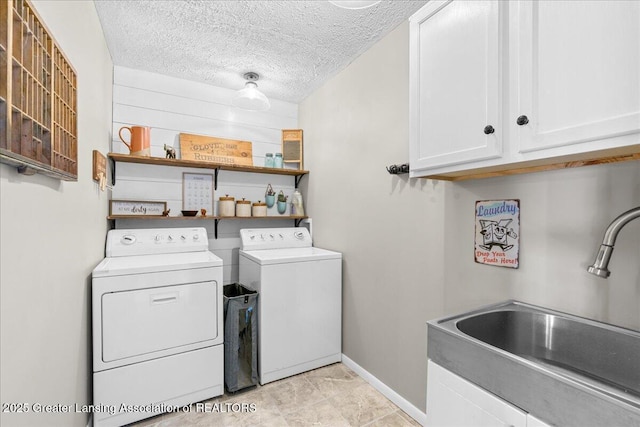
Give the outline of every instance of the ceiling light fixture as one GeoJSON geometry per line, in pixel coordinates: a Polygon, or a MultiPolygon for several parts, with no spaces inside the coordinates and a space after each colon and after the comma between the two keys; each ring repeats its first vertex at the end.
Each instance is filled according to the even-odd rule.
{"type": "Polygon", "coordinates": [[[270,102],[264,94],[258,90],[256,81],[259,80],[259,75],[254,72],[246,72],[243,77],[247,80],[244,88],[236,92],[236,93],[233,99],[233,105],[242,109],[256,111],[264,111],[270,109],[270,102]]]}
{"type": "Polygon", "coordinates": [[[329,0],[329,2],[335,6],[346,9],[364,9],[375,5],[381,2],[380,0],[376,1],[333,1],[329,0]]]}

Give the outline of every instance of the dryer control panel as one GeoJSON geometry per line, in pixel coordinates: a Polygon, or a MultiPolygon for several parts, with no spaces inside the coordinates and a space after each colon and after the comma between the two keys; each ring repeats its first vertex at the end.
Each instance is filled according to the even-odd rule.
{"type": "Polygon", "coordinates": [[[200,227],[198,228],[173,228],[151,229],[118,229],[110,230],[107,235],[106,250],[106,256],[111,257],[145,255],[155,254],[204,251],[208,250],[208,242],[207,233],[205,228],[200,227]]]}
{"type": "Polygon", "coordinates": [[[279,249],[288,248],[312,247],[312,240],[308,230],[303,227],[297,227],[293,228],[274,228],[252,229],[240,229],[241,245],[241,249],[246,251],[251,250],[279,249]]]}

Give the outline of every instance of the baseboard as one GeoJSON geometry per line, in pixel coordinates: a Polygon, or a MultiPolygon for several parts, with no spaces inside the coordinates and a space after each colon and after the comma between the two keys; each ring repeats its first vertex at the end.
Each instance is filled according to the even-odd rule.
{"type": "Polygon", "coordinates": [[[406,413],[423,426],[426,424],[426,414],[420,410],[404,398],[373,375],[342,353],[342,363],[352,370],[366,381],[406,413]]]}

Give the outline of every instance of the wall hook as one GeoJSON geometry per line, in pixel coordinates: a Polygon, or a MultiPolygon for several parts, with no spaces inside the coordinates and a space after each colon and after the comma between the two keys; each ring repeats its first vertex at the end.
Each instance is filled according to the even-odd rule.
{"type": "Polygon", "coordinates": [[[402,164],[398,165],[396,164],[388,166],[386,168],[389,174],[404,174],[409,173],[410,170],[409,163],[404,163],[406,164],[402,164]]]}

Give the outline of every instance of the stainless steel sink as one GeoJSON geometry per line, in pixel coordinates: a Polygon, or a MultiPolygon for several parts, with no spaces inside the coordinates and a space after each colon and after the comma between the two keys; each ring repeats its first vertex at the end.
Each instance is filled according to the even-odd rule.
{"type": "Polygon", "coordinates": [[[456,322],[456,326],[462,332],[485,343],[540,364],[561,374],[573,376],[592,386],[599,386],[608,391],[618,391],[622,399],[628,393],[640,398],[640,338],[629,331],[575,320],[562,316],[529,311],[502,310],[475,315],[456,322]]]}
{"type": "Polygon", "coordinates": [[[630,330],[514,301],[509,301],[462,314],[428,322],[428,355],[433,361],[519,407],[558,426],[616,426],[640,426],[640,332],[630,330]]]}

